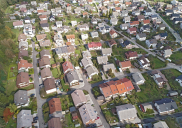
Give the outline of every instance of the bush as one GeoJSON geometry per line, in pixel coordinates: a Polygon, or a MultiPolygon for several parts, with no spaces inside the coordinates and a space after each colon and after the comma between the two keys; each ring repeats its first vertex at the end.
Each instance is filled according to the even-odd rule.
{"type": "Polygon", "coordinates": [[[93,86],[92,91],[95,97],[96,98],[101,95],[101,93],[99,87],[94,87],[93,86]]]}
{"type": "Polygon", "coordinates": [[[84,90],[83,89],[83,93],[86,95],[89,94],[88,91],[84,90]]]}
{"type": "Polygon", "coordinates": [[[29,74],[34,74],[34,69],[32,68],[30,69],[29,70],[29,74]]]}
{"type": "Polygon", "coordinates": [[[153,114],[154,112],[154,110],[152,109],[147,109],[146,112],[148,114],[153,114]]]}

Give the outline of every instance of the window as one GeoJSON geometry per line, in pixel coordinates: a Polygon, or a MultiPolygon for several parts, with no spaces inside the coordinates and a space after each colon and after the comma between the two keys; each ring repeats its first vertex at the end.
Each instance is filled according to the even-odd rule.
{"type": "Polygon", "coordinates": [[[122,89],[121,90],[122,92],[122,89]]]}

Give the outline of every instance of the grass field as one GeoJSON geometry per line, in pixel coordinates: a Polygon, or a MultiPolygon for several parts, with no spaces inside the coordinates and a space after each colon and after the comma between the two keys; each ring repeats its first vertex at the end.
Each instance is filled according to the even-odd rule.
{"type": "Polygon", "coordinates": [[[172,61],[174,63],[178,65],[181,65],[182,63],[182,52],[180,51],[173,53],[170,58],[172,61]]]}
{"type": "Polygon", "coordinates": [[[59,78],[60,76],[60,75],[57,68],[53,68],[52,70],[52,74],[54,78],[59,78]]]}
{"type": "Polygon", "coordinates": [[[23,90],[30,90],[34,88],[34,84],[29,84],[31,85],[21,88],[23,90]]]}
{"type": "Polygon", "coordinates": [[[5,87],[6,91],[5,91],[7,95],[11,95],[12,93],[13,92],[14,92],[18,89],[16,85],[16,78],[8,80],[6,86],[5,87]]]}
{"type": "Polygon", "coordinates": [[[63,111],[70,109],[69,108],[74,106],[74,105],[71,95],[62,95],[61,97],[60,95],[61,106],[63,111]]]}
{"type": "Polygon", "coordinates": [[[166,66],[166,63],[165,63],[156,57],[152,56],[154,55],[149,55],[148,58],[150,62],[152,70],[153,69],[155,69],[162,68],[166,66]]]}
{"type": "Polygon", "coordinates": [[[11,65],[9,66],[8,75],[8,79],[16,78],[16,77],[18,73],[17,65],[11,65]]]}

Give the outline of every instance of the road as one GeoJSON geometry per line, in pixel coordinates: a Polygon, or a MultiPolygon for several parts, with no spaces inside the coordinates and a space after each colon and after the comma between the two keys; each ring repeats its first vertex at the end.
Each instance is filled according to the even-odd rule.
{"type": "Polygon", "coordinates": [[[157,15],[159,19],[161,19],[165,25],[169,28],[169,31],[173,34],[176,39],[176,42],[180,42],[178,43],[182,42],[182,40],[179,34],[177,34],[177,32],[172,29],[163,19],[164,18],[160,18],[162,17],[157,13],[156,12],[145,0],[143,0],[143,2],[148,4],[148,8],[152,11],[152,13],[157,15]]]}
{"type": "Polygon", "coordinates": [[[44,121],[43,117],[42,106],[46,101],[46,99],[42,99],[40,96],[40,93],[39,80],[37,69],[37,62],[36,55],[39,54],[35,51],[34,47],[35,49],[35,42],[32,41],[33,56],[33,61],[34,75],[34,87],[36,91],[37,105],[38,110],[36,111],[38,111],[37,114],[39,123],[39,127],[42,128],[44,128],[44,121]]]}

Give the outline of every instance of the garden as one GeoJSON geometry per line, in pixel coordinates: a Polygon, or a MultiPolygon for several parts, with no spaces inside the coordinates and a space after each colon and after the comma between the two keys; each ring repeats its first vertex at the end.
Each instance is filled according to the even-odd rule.
{"type": "Polygon", "coordinates": [[[11,65],[9,66],[8,75],[8,79],[11,79],[16,78],[16,77],[18,73],[17,65],[15,64],[16,65],[11,65]]]}
{"type": "Polygon", "coordinates": [[[64,95],[60,96],[57,96],[60,98],[62,110],[63,111],[69,110],[69,108],[74,106],[74,105],[71,95],[64,95]]]}
{"type": "Polygon", "coordinates": [[[94,95],[96,99],[97,97],[102,95],[98,86],[94,87],[93,86],[92,91],[94,95]]]}
{"type": "Polygon", "coordinates": [[[43,113],[44,122],[47,123],[49,119],[49,105],[47,101],[44,105],[43,103],[42,109],[43,113]]]}
{"type": "Polygon", "coordinates": [[[166,67],[166,63],[162,61],[156,57],[152,56],[154,55],[149,55],[148,58],[150,62],[151,68],[153,69],[157,69],[166,67]]]}
{"type": "Polygon", "coordinates": [[[171,55],[170,60],[171,58],[172,62],[178,65],[181,65],[182,63],[182,52],[180,51],[176,51],[178,52],[175,52],[171,55]]]}

